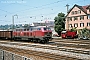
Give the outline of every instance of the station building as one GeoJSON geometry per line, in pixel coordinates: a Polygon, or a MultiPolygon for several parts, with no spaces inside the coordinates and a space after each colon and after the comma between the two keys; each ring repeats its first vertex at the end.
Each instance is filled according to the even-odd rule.
{"type": "Polygon", "coordinates": [[[81,29],[85,28],[90,29],[90,5],[82,6],[80,6],[75,4],[68,12],[65,19],[66,19],[65,26],[65,28],[66,30],[71,29],[75,27],[78,29],[81,29]]]}

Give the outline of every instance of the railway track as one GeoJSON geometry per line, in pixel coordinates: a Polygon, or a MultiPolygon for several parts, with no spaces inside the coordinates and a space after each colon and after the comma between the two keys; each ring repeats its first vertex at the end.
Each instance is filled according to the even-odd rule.
{"type": "MultiPolygon", "coordinates": [[[[72,52],[77,53],[86,54],[90,55],[90,45],[88,44],[75,43],[69,42],[63,41],[65,42],[60,42],[48,45],[34,44],[30,43],[26,44],[20,43],[9,43],[3,42],[4,44],[17,45],[22,46],[33,47],[38,48],[49,49],[63,51],[72,52]]],[[[74,42],[74,41],[73,40],[73,42],[74,42]]],[[[79,42],[80,42],[80,41],[79,40],[79,42]]]]}
{"type": "Polygon", "coordinates": [[[90,40],[71,40],[73,39],[68,40],[64,39],[66,40],[62,39],[64,40],[57,40],[53,39],[55,40],[51,41],[53,43],[49,43],[52,45],[63,46],[65,46],[63,45],[68,46],[68,44],[70,48],[70,46],[73,47],[74,46],[78,48],[84,48],[89,49],[90,47],[90,40]],[[71,45],[72,45],[73,46],[71,46],[71,45]]]}
{"type": "MultiPolygon", "coordinates": [[[[89,42],[88,41],[84,41],[84,43],[83,43],[83,40],[81,41],[74,40],[74,41],[70,40],[69,41],[66,40],[66,41],[63,41],[63,40],[54,40],[50,42],[55,42],[55,43],[48,43],[48,44],[33,44],[33,43],[21,43],[21,42],[4,42],[3,40],[2,42],[0,41],[0,44],[18,45],[18,46],[24,46],[25,47],[26,46],[26,47],[34,47],[34,48],[50,49],[50,50],[58,50],[58,51],[64,51],[64,52],[72,52],[72,53],[84,54],[84,55],[90,56],[90,48],[89,47],[90,47],[89,42]],[[83,45],[86,46],[87,48],[84,47],[83,48],[80,48],[83,45]],[[78,50],[76,46],[79,44],[80,45],[80,47],[78,47],[78,50]],[[58,43],[57,43],[58,42],[58,43]],[[72,45],[72,46],[71,45],[72,45]]],[[[54,55],[57,56],[55,58],[57,58],[57,60],[59,60],[60,58],[68,60],[69,59],[69,60],[72,59],[72,60],[76,59],[77,60],[77,59],[81,59],[82,58],[70,57],[70,56],[61,56],[56,54],[56,55],[55,54],[51,54],[52,56],[50,57],[50,58],[48,57],[47,56],[49,56],[48,54],[50,54],[50,53],[43,53],[45,57],[46,56],[47,58],[49,58],[49,59],[54,59],[54,55]],[[45,55],[45,54],[47,54],[45,55]],[[51,58],[51,57],[53,57],[51,58]],[[61,57],[59,58],[59,57],[61,57]],[[46,55],[47,55],[47,56],[46,55]],[[59,56],[59,57],[58,57],[59,56]]],[[[42,56],[42,54],[40,54],[41,52],[37,53],[40,54],[42,56]]],[[[36,54],[36,53],[35,53],[36,54]]],[[[55,60],[56,60],[56,59],[55,60]]]]}
{"type": "Polygon", "coordinates": [[[57,55],[46,53],[33,51],[21,49],[17,49],[5,47],[1,47],[0,45],[0,49],[1,48],[4,50],[10,51],[15,53],[16,54],[24,55],[28,55],[28,59],[30,54],[31,57],[31,55],[38,56],[39,56],[39,59],[41,57],[48,58],[48,60],[77,60],[77,58],[75,58],[64,56],[57,55]]]}

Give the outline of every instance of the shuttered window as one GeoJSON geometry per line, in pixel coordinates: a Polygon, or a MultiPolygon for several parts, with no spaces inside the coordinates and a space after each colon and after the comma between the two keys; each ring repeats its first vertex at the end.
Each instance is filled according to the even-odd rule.
{"type": "Polygon", "coordinates": [[[84,23],[80,23],[80,27],[84,27],[84,23]]]}

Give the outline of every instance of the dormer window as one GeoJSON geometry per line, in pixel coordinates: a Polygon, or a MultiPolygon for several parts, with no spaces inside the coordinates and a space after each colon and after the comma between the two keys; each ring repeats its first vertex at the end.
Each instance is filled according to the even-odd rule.
{"type": "Polygon", "coordinates": [[[81,14],[81,10],[78,10],[78,14],[81,14]]]}
{"type": "Polygon", "coordinates": [[[72,11],[71,14],[74,15],[74,11],[72,11]]]}
{"type": "Polygon", "coordinates": [[[77,14],[77,11],[75,11],[75,14],[77,14]]]}

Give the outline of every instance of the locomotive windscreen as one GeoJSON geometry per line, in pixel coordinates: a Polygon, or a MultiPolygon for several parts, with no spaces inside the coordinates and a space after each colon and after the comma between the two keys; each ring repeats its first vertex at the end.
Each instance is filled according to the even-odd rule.
{"type": "Polygon", "coordinates": [[[44,27],[44,30],[52,30],[48,27],[44,27]]]}

